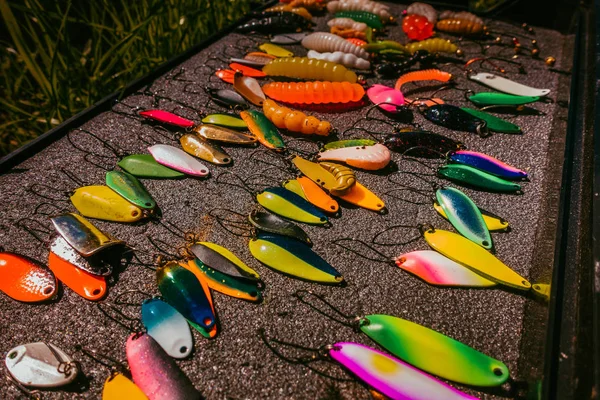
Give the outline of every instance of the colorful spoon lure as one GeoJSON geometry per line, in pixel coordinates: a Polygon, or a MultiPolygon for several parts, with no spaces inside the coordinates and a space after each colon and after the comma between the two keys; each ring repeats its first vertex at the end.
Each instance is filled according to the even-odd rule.
{"type": "Polygon", "coordinates": [[[178,311],[188,320],[207,330],[213,327],[216,323],[216,319],[212,307],[209,290],[204,288],[193,273],[176,262],[168,262],[157,270],[157,279],[158,287],[165,300],[178,311]]]}
{"type": "Polygon", "coordinates": [[[4,252],[0,252],[0,290],[10,297],[16,300],[29,303],[45,301],[52,298],[55,294],[58,286],[56,279],[50,270],[46,269],[36,262],[26,257],[14,253],[4,252]]]}
{"type": "Polygon", "coordinates": [[[502,92],[513,95],[520,96],[543,97],[550,93],[550,89],[539,89],[528,86],[494,74],[483,72],[469,75],[468,78],[482,84],[502,92]]]}
{"type": "Polygon", "coordinates": [[[188,261],[188,269],[192,270],[196,274],[200,273],[203,280],[205,280],[209,288],[229,296],[240,299],[259,303],[262,299],[261,287],[258,281],[236,278],[230,275],[225,274],[206,265],[200,259],[196,258],[188,261]]]}
{"type": "Polygon", "coordinates": [[[98,186],[97,185],[80,187],[72,192],[70,199],[75,208],[85,217],[117,222],[133,223],[139,221],[149,213],[142,211],[142,209],[126,200],[120,195],[107,186],[98,186]]]}
{"type": "Polygon", "coordinates": [[[260,279],[258,273],[246,265],[235,255],[223,247],[213,243],[205,242],[199,242],[189,246],[190,252],[200,261],[205,265],[216,271],[234,278],[243,279],[256,282],[260,279]]]}
{"type": "Polygon", "coordinates": [[[248,126],[248,128],[252,134],[256,137],[258,141],[266,147],[278,151],[285,150],[285,144],[277,128],[263,113],[253,110],[249,110],[240,112],[241,117],[248,126]]]}
{"type": "Polygon", "coordinates": [[[281,235],[271,234],[261,232],[254,238],[249,241],[249,248],[251,253],[257,260],[274,269],[285,274],[305,280],[321,283],[330,284],[341,284],[344,280],[341,274],[303,243],[281,235]]]}
{"type": "Polygon", "coordinates": [[[204,177],[208,175],[209,171],[207,167],[195,158],[184,151],[178,148],[169,145],[157,144],[148,148],[148,150],[157,162],[168,167],[184,173],[191,176],[204,177]]]}
{"type": "Polygon", "coordinates": [[[135,176],[129,173],[120,171],[109,171],[106,175],[106,185],[132,204],[142,209],[151,212],[156,208],[156,203],[155,201],[142,184],[135,176]]]}
{"type": "Polygon", "coordinates": [[[315,206],[300,196],[282,187],[272,187],[264,190],[256,196],[258,203],[271,212],[292,220],[309,224],[320,225],[326,225],[330,224],[328,217],[315,206]]]}
{"type": "MultiPolygon", "coordinates": [[[[510,227],[508,222],[502,218],[486,210],[479,208],[479,210],[481,213],[484,221],[489,231],[507,231],[510,227]]],[[[443,218],[448,219],[443,209],[438,203],[434,201],[433,207],[443,218]]]]}
{"type": "Polygon", "coordinates": [[[527,180],[529,175],[525,172],[486,154],[464,150],[460,150],[449,154],[448,159],[451,162],[467,165],[496,176],[508,180],[527,180]]]}
{"type": "Polygon", "coordinates": [[[473,201],[465,194],[459,190],[451,187],[443,187],[436,190],[436,196],[437,202],[441,207],[448,219],[458,232],[470,240],[488,250],[492,249],[493,245],[491,236],[479,209],[473,201]]]}
{"type": "Polygon", "coordinates": [[[283,182],[282,186],[300,196],[323,211],[332,213],[336,213],[339,209],[338,203],[322,189],[322,188],[307,177],[301,176],[301,177],[283,182]]]}
{"type": "Polygon", "coordinates": [[[435,251],[429,250],[423,250],[402,254],[395,259],[396,265],[400,268],[417,276],[432,285],[454,287],[491,287],[496,285],[496,283],[486,279],[460,264],[435,251]]]}
{"type": "Polygon", "coordinates": [[[530,291],[531,285],[528,281],[506,265],[486,250],[460,235],[448,231],[431,228],[423,230],[423,236],[429,245],[431,247],[445,256],[461,264],[487,279],[502,285],[514,288],[523,291],[530,291]]]}
{"type": "Polygon", "coordinates": [[[147,332],[162,348],[169,356],[180,359],[185,358],[190,355],[193,349],[193,341],[191,332],[188,324],[183,315],[167,303],[158,298],[153,298],[143,301],[141,308],[141,320],[147,332]]]}
{"type": "Polygon", "coordinates": [[[136,384],[121,373],[119,372],[113,372],[106,380],[103,387],[102,396],[102,400],[119,400],[125,398],[129,400],[148,400],[148,398],[136,384]]]}
{"type": "Polygon", "coordinates": [[[150,400],[187,400],[200,399],[201,396],[192,383],[152,337],[145,333],[134,333],[127,339],[126,348],[127,359],[131,374],[134,382],[150,400]]]}
{"type": "Polygon", "coordinates": [[[149,154],[140,154],[138,155],[130,155],[125,157],[118,162],[118,166],[122,168],[125,171],[139,178],[156,179],[168,179],[181,178],[185,176],[185,174],[170,168],[164,166],[160,164],[149,154]]]}
{"type": "Polygon", "coordinates": [[[437,169],[438,175],[447,179],[473,187],[493,192],[503,192],[519,194],[523,193],[520,185],[511,181],[506,180],[488,173],[464,164],[448,164],[437,169]]]}
{"type": "Polygon", "coordinates": [[[391,153],[387,147],[379,143],[371,146],[362,146],[341,148],[322,151],[317,156],[319,161],[334,161],[343,162],[353,167],[368,170],[379,170],[385,168],[391,160],[391,153]]]}
{"type": "Polygon", "coordinates": [[[310,246],[312,245],[312,243],[306,232],[296,225],[275,215],[268,212],[253,210],[248,217],[249,222],[256,228],[264,232],[276,234],[293,238],[310,246]]]}

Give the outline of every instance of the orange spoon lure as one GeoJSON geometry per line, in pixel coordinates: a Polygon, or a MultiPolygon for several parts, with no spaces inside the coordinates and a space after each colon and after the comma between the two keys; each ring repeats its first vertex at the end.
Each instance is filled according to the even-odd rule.
{"type": "Polygon", "coordinates": [[[29,303],[45,301],[51,298],[55,295],[58,285],[55,277],[52,272],[29,258],[17,254],[6,252],[0,252],[0,290],[10,297],[16,300],[29,303]]]}

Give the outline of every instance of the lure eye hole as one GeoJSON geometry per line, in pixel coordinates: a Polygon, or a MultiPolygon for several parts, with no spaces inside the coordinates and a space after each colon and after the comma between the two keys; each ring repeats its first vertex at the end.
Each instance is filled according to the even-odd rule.
{"type": "Polygon", "coordinates": [[[8,356],[8,358],[12,359],[16,358],[18,353],[16,351],[11,353],[8,356]]]}
{"type": "Polygon", "coordinates": [[[333,211],[334,210],[336,209],[335,205],[331,205],[330,207],[333,211]]]}
{"type": "Polygon", "coordinates": [[[147,202],[146,201],[145,206],[150,207],[152,204],[149,202],[147,202]]]}
{"type": "Polygon", "coordinates": [[[224,158],[223,161],[225,163],[229,163],[230,161],[230,159],[228,158],[224,158]]]}
{"type": "Polygon", "coordinates": [[[328,220],[327,219],[326,217],[322,217],[321,216],[320,221],[324,222],[328,220]]]}
{"type": "Polygon", "coordinates": [[[204,174],[208,173],[208,171],[204,169],[200,171],[200,172],[204,174]]]}
{"type": "Polygon", "coordinates": [[[540,286],[536,284],[537,285],[533,285],[533,289],[535,290],[539,290],[540,288],[540,286]]]}
{"type": "Polygon", "coordinates": [[[188,350],[187,346],[183,346],[181,347],[180,347],[179,351],[181,354],[185,354],[188,350]]]}
{"type": "Polygon", "coordinates": [[[258,293],[256,291],[252,291],[248,293],[250,294],[249,295],[252,297],[257,297],[258,293]]]}
{"type": "Polygon", "coordinates": [[[526,286],[528,282],[524,280],[523,279],[522,284],[526,286]]]}
{"type": "Polygon", "coordinates": [[[43,294],[48,295],[52,293],[53,292],[53,288],[50,286],[48,286],[44,288],[43,293],[43,294]]]}
{"type": "Polygon", "coordinates": [[[95,296],[100,294],[101,292],[102,291],[98,288],[97,288],[93,290],[92,292],[93,296],[94,294],[95,296]]]}
{"type": "Polygon", "coordinates": [[[406,258],[402,257],[401,257],[397,259],[397,263],[401,264],[405,264],[403,263],[406,262],[406,258]]]}
{"type": "Polygon", "coordinates": [[[496,368],[493,369],[493,371],[494,375],[498,376],[502,376],[503,374],[503,372],[501,368],[496,367],[496,368]]]}
{"type": "Polygon", "coordinates": [[[206,317],[205,319],[204,317],[203,323],[207,326],[208,326],[213,322],[211,318],[210,317],[206,317]]]}
{"type": "Polygon", "coordinates": [[[135,211],[132,211],[131,215],[133,216],[131,217],[137,217],[139,214],[137,210],[133,210],[135,211]]]}
{"type": "Polygon", "coordinates": [[[489,244],[490,243],[486,240],[482,241],[482,243],[483,246],[488,246],[489,244]]]}

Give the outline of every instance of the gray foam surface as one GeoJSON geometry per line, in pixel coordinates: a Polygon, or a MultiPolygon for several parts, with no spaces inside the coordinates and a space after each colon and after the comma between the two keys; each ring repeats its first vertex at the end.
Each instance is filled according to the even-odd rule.
{"type": "MultiPolygon", "coordinates": [[[[386,227],[428,222],[441,229],[452,229],[429,205],[414,206],[385,193],[395,187],[382,175],[357,171],[358,180],[386,201],[389,215],[380,215],[367,210],[343,207],[341,219],[333,219],[332,229],[303,226],[314,241],[314,249],[344,275],[348,287],[327,287],[291,279],[260,264],[249,254],[247,239],[227,233],[206,214],[215,207],[226,207],[245,214],[257,206],[250,195],[240,189],[215,182],[225,170],[245,178],[269,167],[248,157],[254,149],[227,147],[235,162],[232,168],[211,167],[210,179],[143,180],[163,211],[164,219],[177,225],[181,230],[198,232],[207,240],[226,246],[260,274],[267,286],[262,304],[252,304],[213,292],[221,331],[215,340],[207,340],[195,333],[195,350],[191,358],[177,362],[206,398],[368,399],[371,395],[357,380],[338,381],[322,377],[303,366],[290,364],[276,357],[262,343],[256,332],[260,327],[279,339],[314,347],[341,341],[354,341],[377,347],[365,336],[325,318],[298,302],[292,295],[299,289],[310,289],[322,294],[346,313],[359,315],[381,313],[405,318],[444,333],[506,363],[515,381],[539,379],[543,362],[542,354],[547,308],[518,294],[500,290],[445,289],[431,286],[391,265],[364,260],[330,242],[347,237],[368,241],[386,227]],[[536,320],[531,333],[525,328],[536,320]],[[526,336],[528,345],[522,348],[526,336]]],[[[438,127],[416,114],[415,121],[425,128],[463,141],[470,149],[484,152],[529,172],[532,181],[524,184],[524,196],[494,194],[465,189],[479,206],[509,219],[513,232],[493,235],[498,257],[532,282],[550,276],[551,254],[535,250],[543,243],[552,250],[556,202],[546,201],[558,193],[566,110],[556,102],[568,100],[568,77],[548,70],[542,60],[520,59],[529,73],[523,76],[509,70],[508,77],[535,87],[551,88],[551,102],[531,105],[544,115],[507,116],[523,129],[523,135],[494,134],[487,139],[438,127]]],[[[4,357],[11,347],[34,341],[50,341],[72,355],[77,344],[124,362],[127,330],[107,318],[92,304],[65,287],[56,302],[27,306],[0,295],[0,353],[4,357]]],[[[76,149],[64,138],[23,163],[12,173],[0,176],[2,191],[0,199],[1,242],[5,249],[46,261],[49,249],[13,223],[27,216],[50,228],[48,217],[33,214],[38,205],[46,201],[26,190],[33,183],[43,183],[65,192],[78,187],[59,170],[66,169],[87,184],[103,184],[105,171],[84,161],[84,153],[76,149]]],[[[206,112],[207,97],[202,88],[207,85],[208,68],[202,68],[210,57],[241,56],[244,52],[230,45],[250,47],[241,35],[231,34],[183,63],[171,73],[153,83],[150,90],[189,106],[185,109],[166,99],[154,105],[150,96],[138,95],[123,99],[127,105],[170,110],[199,121],[197,111],[206,112]],[[196,93],[184,93],[185,86],[196,93]]],[[[147,142],[177,144],[174,139],[159,135],[149,124],[108,111],[82,127],[131,154],[146,153],[147,142]]],[[[150,261],[149,254],[156,252],[146,238],[147,234],[178,247],[184,240],[169,233],[163,226],[152,223],[133,225],[94,221],[101,229],[137,248],[140,259],[150,261]]],[[[132,265],[121,273],[104,302],[110,302],[121,293],[137,289],[158,296],[154,273],[144,267],[132,265]]],[[[99,398],[108,370],[81,354],[75,354],[90,384],[82,393],[59,391],[44,393],[44,398],[99,398]]],[[[570,70],[572,39],[553,31],[535,29],[543,58],[549,54],[557,58],[556,69],[570,70]]],[[[341,132],[366,113],[367,107],[344,114],[311,113],[329,121],[341,132]]],[[[74,131],[70,138],[89,151],[110,156],[106,148],[89,136],[74,131]]],[[[422,239],[408,245],[379,247],[390,257],[415,249],[428,249],[422,239]]],[[[466,80],[457,66],[441,68],[456,74],[459,87],[488,92],[487,88],[466,80]]],[[[513,397],[505,388],[482,391],[461,387],[468,392],[483,398],[513,397]]],[[[430,170],[393,154],[393,161],[404,171],[426,173],[430,170]]],[[[384,236],[388,241],[402,242],[418,234],[416,229],[399,229],[384,236]]],[[[440,96],[452,104],[470,106],[460,91],[448,90],[440,96]]],[[[17,398],[22,394],[4,379],[0,381],[2,398],[17,398]]],[[[523,33],[517,26],[490,21],[492,31],[523,33]]],[[[322,362],[314,367],[347,379],[338,366],[322,362]]],[[[291,147],[313,152],[318,148],[311,142],[290,141],[291,147]]],[[[389,38],[406,41],[399,25],[390,26],[389,38]]],[[[390,127],[374,122],[362,122],[369,130],[389,132],[390,127]]],[[[284,172],[273,169],[267,171],[277,182],[292,177],[284,172]]],[[[477,55],[479,46],[465,42],[466,59],[477,55]]],[[[512,55],[511,48],[491,48],[490,54],[512,55]]],[[[404,181],[416,187],[424,187],[421,181],[405,176],[404,181]]],[[[68,201],[59,201],[59,208],[75,211],[68,201]]],[[[228,84],[211,79],[210,86],[228,88],[228,84]]],[[[326,30],[326,18],[320,17],[317,30],[326,30]]],[[[297,56],[307,52],[299,46],[290,46],[297,56]]],[[[263,186],[272,182],[258,178],[252,181],[263,186]]],[[[403,6],[392,6],[395,15],[400,15],[403,6]]],[[[107,165],[114,165],[115,157],[102,159],[107,165]]],[[[54,208],[44,205],[41,211],[56,212],[54,208]]],[[[266,159],[265,152],[257,152],[254,157],[266,159]]],[[[116,108],[128,113],[132,112],[122,104],[116,108]]],[[[136,315],[137,309],[126,309],[131,314],[136,315]]],[[[371,78],[367,83],[382,82],[371,78]]]]}

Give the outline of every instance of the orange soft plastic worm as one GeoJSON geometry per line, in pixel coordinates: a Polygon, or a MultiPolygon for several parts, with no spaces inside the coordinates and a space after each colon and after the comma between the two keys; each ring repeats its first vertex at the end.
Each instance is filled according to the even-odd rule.
{"type": "Polygon", "coordinates": [[[443,82],[448,82],[452,78],[452,74],[436,69],[430,69],[428,70],[424,70],[412,72],[402,75],[397,81],[395,85],[395,89],[400,91],[403,85],[409,82],[422,81],[431,80],[443,82]]]}
{"type": "Polygon", "coordinates": [[[359,47],[361,47],[367,44],[368,43],[364,40],[363,40],[356,38],[347,38],[346,40],[351,43],[359,47]]]}
{"type": "Polygon", "coordinates": [[[342,28],[334,26],[330,28],[330,32],[338,36],[345,38],[357,38],[363,40],[367,39],[366,38],[366,34],[364,32],[349,28],[342,28]]]}
{"type": "Polygon", "coordinates": [[[346,82],[331,82],[316,81],[312,82],[275,82],[266,84],[262,88],[264,93],[269,97],[276,100],[288,103],[310,104],[339,103],[358,102],[364,95],[364,88],[358,84],[346,82]]]}
{"type": "Polygon", "coordinates": [[[443,19],[445,20],[438,21],[436,26],[437,30],[444,32],[462,35],[475,35],[483,33],[485,29],[484,25],[474,21],[470,21],[465,19],[443,19]]]}
{"type": "Polygon", "coordinates": [[[323,0],[293,0],[288,2],[287,2],[290,6],[295,7],[303,7],[309,10],[313,10],[318,11],[322,10],[325,6],[323,0]]]}
{"type": "Polygon", "coordinates": [[[268,99],[263,102],[263,111],[265,115],[277,128],[286,129],[292,132],[296,132],[306,134],[314,134],[322,136],[328,136],[332,129],[332,127],[330,123],[326,121],[321,121],[315,117],[309,116],[300,111],[294,110],[280,105],[272,100],[268,99]]]}

